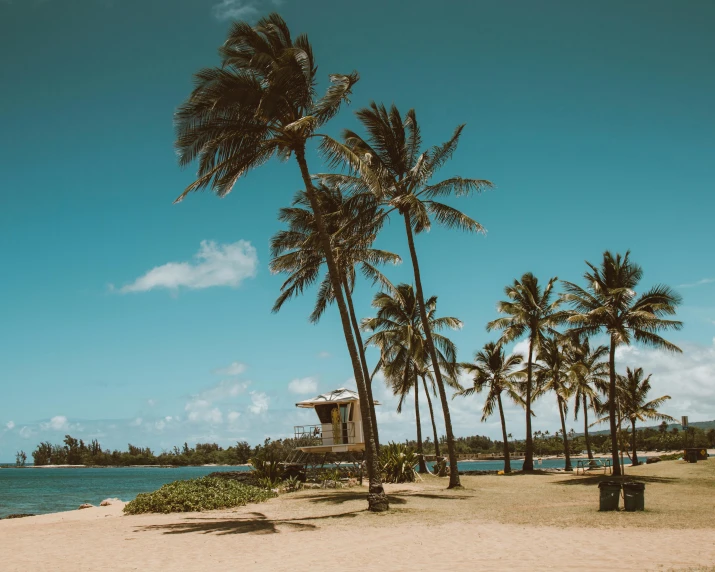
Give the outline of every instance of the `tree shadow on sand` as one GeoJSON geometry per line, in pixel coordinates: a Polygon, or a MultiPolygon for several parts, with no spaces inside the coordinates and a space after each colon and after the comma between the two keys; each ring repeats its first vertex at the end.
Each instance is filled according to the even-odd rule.
{"type": "Polygon", "coordinates": [[[335,519],[354,518],[359,513],[365,511],[354,511],[339,514],[299,518],[281,519],[270,519],[263,514],[257,512],[249,513],[243,517],[229,518],[193,517],[181,522],[145,526],[137,528],[135,532],[159,531],[165,534],[180,534],[195,533],[224,535],[231,534],[275,534],[283,530],[302,531],[316,530],[318,526],[307,521],[331,520],[335,519]]]}
{"type": "Polygon", "coordinates": [[[553,482],[553,484],[566,485],[577,485],[594,486],[601,482],[606,481],[635,482],[648,483],[671,484],[678,482],[680,478],[633,475],[626,475],[622,477],[614,477],[610,475],[582,476],[574,475],[570,478],[553,482]]]}
{"type": "MultiPolygon", "coordinates": [[[[348,492],[342,492],[336,491],[322,494],[300,495],[300,500],[306,499],[313,503],[342,504],[346,502],[358,500],[364,502],[367,498],[367,493],[364,491],[356,492],[352,491],[348,492]]],[[[388,495],[388,501],[392,504],[405,504],[407,501],[398,497],[398,495],[388,495]]]]}

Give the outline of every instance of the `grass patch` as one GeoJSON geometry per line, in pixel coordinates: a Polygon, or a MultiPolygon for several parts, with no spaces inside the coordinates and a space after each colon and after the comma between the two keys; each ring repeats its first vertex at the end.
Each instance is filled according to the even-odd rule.
{"type": "Polygon", "coordinates": [[[276,496],[272,491],[240,483],[236,481],[208,476],[196,479],[177,481],[164,485],[155,492],[139,494],[136,499],[128,503],[124,508],[125,514],[195,512],[230,508],[243,506],[249,503],[263,502],[276,496]]]}

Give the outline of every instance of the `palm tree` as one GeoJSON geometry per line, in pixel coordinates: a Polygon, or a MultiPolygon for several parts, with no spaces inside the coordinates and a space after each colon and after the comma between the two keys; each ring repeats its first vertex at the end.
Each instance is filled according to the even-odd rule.
{"type": "Polygon", "coordinates": [[[566,426],[565,417],[568,409],[567,404],[573,391],[568,381],[568,375],[566,358],[563,346],[568,342],[561,336],[557,334],[552,337],[545,338],[540,346],[537,357],[541,363],[537,364],[537,385],[541,394],[551,391],[556,395],[561,425],[560,433],[562,438],[565,458],[565,471],[572,471],[567,430],[566,426]]]}
{"type": "Polygon", "coordinates": [[[707,436],[710,446],[715,446],[715,429],[713,428],[712,428],[707,431],[707,436]]]}
{"type": "Polygon", "coordinates": [[[672,398],[668,394],[646,402],[651,389],[650,382],[651,374],[644,378],[644,373],[642,368],[631,369],[627,367],[625,376],[619,375],[617,379],[617,393],[621,415],[625,419],[630,420],[632,432],[632,462],[634,466],[639,464],[637,456],[636,437],[636,421],[652,420],[675,421],[671,416],[658,412],[658,408],[666,401],[672,398]]]}
{"type": "MultiPolygon", "coordinates": [[[[416,414],[418,453],[423,455],[419,407],[419,376],[424,380],[430,373],[429,369],[430,361],[426,346],[425,328],[421,319],[413,287],[407,284],[399,284],[393,293],[380,292],[375,295],[372,305],[379,310],[375,317],[362,319],[362,330],[375,332],[365,341],[366,345],[376,346],[380,351],[380,366],[395,395],[399,395],[398,412],[401,412],[403,401],[410,391],[414,388],[416,414]]],[[[446,327],[454,329],[461,328],[463,322],[453,317],[435,317],[437,296],[427,299],[428,323],[437,347],[439,367],[431,370],[447,369],[448,374],[447,379],[452,380],[456,377],[456,347],[450,339],[436,332],[446,327]]],[[[420,472],[427,472],[423,457],[421,457],[420,472]]]]}
{"type": "Polygon", "coordinates": [[[503,331],[499,345],[514,341],[526,335],[529,341],[527,365],[527,375],[525,391],[526,431],[525,459],[523,466],[524,471],[533,471],[533,444],[531,424],[532,413],[531,408],[534,390],[533,379],[533,362],[548,332],[562,320],[562,313],[557,311],[560,304],[558,299],[552,302],[553,288],[557,278],[551,278],[543,290],[532,273],[527,273],[504,290],[509,300],[497,303],[497,311],[507,315],[487,323],[487,331],[498,329],[503,331]]]}
{"type": "MultiPolygon", "coordinates": [[[[413,237],[430,229],[433,220],[448,227],[479,233],[485,231],[481,225],[458,210],[434,199],[452,194],[459,195],[471,194],[493,186],[489,181],[452,177],[440,182],[430,184],[432,177],[445,164],[455,151],[464,126],[459,126],[447,142],[423,151],[420,130],[414,110],[410,110],[403,116],[394,104],[389,111],[384,106],[372,102],[370,107],[359,110],[356,114],[368,133],[367,140],[349,130],[343,131],[344,144],[324,137],[321,148],[333,164],[347,164],[354,173],[349,175],[319,175],[358,191],[370,191],[388,207],[385,216],[396,210],[403,218],[414,274],[417,301],[423,322],[427,322],[427,313],[419,264],[413,237]]],[[[444,380],[440,368],[435,368],[436,383],[443,411],[450,463],[450,488],[460,485],[453,431],[444,380]]],[[[425,332],[427,351],[433,363],[438,363],[438,358],[431,330],[427,325],[425,332]]]]}
{"type": "Polygon", "coordinates": [[[457,392],[453,397],[457,395],[466,396],[481,392],[486,389],[488,393],[483,406],[481,421],[485,421],[493,414],[496,404],[499,412],[503,438],[504,474],[511,473],[509,446],[501,394],[506,391],[511,400],[520,405],[525,405],[516,389],[516,385],[518,373],[516,369],[523,361],[522,356],[515,354],[507,357],[502,347],[490,341],[479,351],[475,355],[474,364],[465,363],[461,364],[462,370],[473,376],[473,386],[457,392]]]}
{"type": "MultiPolygon", "coordinates": [[[[376,443],[379,449],[379,436],[370,376],[352,298],[356,280],[356,265],[365,277],[387,289],[393,289],[391,282],[377,269],[376,265],[390,263],[397,264],[402,261],[398,255],[372,247],[377,229],[374,224],[368,226],[365,222],[379,221],[377,214],[379,207],[372,195],[363,195],[346,200],[339,188],[320,185],[316,189],[324,217],[326,229],[331,236],[331,243],[355,337],[359,342],[358,347],[363,374],[368,381],[366,385],[368,400],[376,443]]],[[[280,209],[279,220],[288,224],[288,229],[277,232],[271,240],[272,259],[269,267],[273,273],[283,272],[291,274],[281,287],[281,293],[273,308],[273,312],[278,312],[284,303],[318,280],[325,259],[316,228],[315,220],[306,193],[300,190],[295,196],[292,207],[280,209]]],[[[326,274],[321,281],[315,308],[310,317],[311,322],[317,323],[328,305],[335,299],[329,274],[326,274]]]]}
{"type": "Polygon", "coordinates": [[[292,154],[297,161],[325,257],[359,394],[366,441],[366,452],[370,490],[368,497],[370,511],[383,511],[390,508],[380,480],[375,439],[369,411],[366,386],[336,263],[331,249],[330,236],[326,230],[318,197],[312,184],[306,159],[306,144],[309,138],[321,136],[316,131],[337,113],[358,80],[358,73],[330,75],[330,85],[323,97],[317,98],[315,89],[317,69],[309,39],[304,34],[292,39],[288,26],[277,13],[261,19],[254,28],[244,21],[232,25],[225,43],[219,51],[222,65],[197,72],[194,91],[179,108],[175,116],[177,129],[176,144],[180,165],[186,166],[198,159],[197,178],[175,202],[180,201],[190,192],[210,187],[219,197],[227,196],[241,176],[276,156],[286,161],[292,154]]]}
{"type": "Polygon", "coordinates": [[[623,256],[605,251],[599,268],[586,261],[589,270],[583,275],[587,285],[585,289],[570,282],[563,282],[565,290],[561,298],[572,306],[568,321],[576,332],[582,335],[592,335],[604,330],[609,335],[609,378],[608,395],[613,471],[613,475],[621,475],[621,470],[618,455],[618,442],[616,416],[616,378],[615,351],[618,346],[631,344],[633,340],[654,347],[674,352],[682,352],[677,346],[657,334],[666,330],[680,330],[683,322],[664,318],[674,315],[682,298],[668,286],[657,285],[639,296],[635,291],[644,273],[639,265],[631,261],[628,252],[623,256]]]}

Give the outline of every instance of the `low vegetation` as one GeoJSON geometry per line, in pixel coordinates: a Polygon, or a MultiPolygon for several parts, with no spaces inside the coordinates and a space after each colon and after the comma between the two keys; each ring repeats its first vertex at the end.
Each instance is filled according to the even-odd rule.
{"type": "Polygon", "coordinates": [[[193,512],[222,509],[237,507],[252,503],[263,502],[276,496],[272,491],[240,483],[234,480],[211,477],[205,477],[196,479],[172,482],[151,493],[139,494],[136,499],[128,503],[123,510],[127,514],[193,512]]]}

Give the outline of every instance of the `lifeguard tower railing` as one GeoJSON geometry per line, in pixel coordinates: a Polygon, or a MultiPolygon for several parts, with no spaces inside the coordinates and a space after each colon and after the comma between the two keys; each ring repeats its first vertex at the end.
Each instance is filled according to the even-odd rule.
{"type": "Polygon", "coordinates": [[[356,422],[342,422],[336,426],[331,424],[296,426],[294,428],[294,437],[302,443],[307,443],[303,446],[328,446],[350,444],[362,442],[362,434],[358,427],[356,422]]]}

